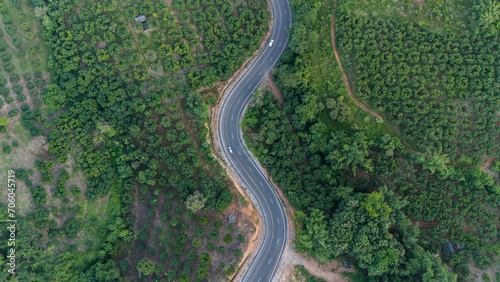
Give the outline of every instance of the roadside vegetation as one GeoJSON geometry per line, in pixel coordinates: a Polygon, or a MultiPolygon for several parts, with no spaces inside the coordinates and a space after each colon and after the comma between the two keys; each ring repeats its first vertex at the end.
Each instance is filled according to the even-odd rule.
{"type": "Polygon", "coordinates": [[[295,243],[296,250],[307,252],[320,261],[327,261],[345,255],[354,259],[358,275],[383,280],[423,280],[454,281],[497,271],[496,259],[500,254],[500,242],[497,237],[500,187],[497,179],[483,171],[479,164],[498,157],[498,41],[495,24],[487,25],[484,17],[485,3],[471,6],[463,1],[453,1],[454,10],[439,16],[428,11],[437,9],[440,1],[425,1],[422,7],[409,1],[339,1],[336,14],[334,1],[292,1],[294,23],[291,29],[290,46],[277,65],[274,77],[285,101],[282,106],[268,91],[256,96],[244,119],[243,127],[251,149],[296,209],[299,229],[295,243]],[[336,38],[342,61],[356,97],[383,118],[377,118],[354,103],[348,96],[333,50],[330,26],[335,13],[336,19],[336,38]],[[452,256],[441,253],[441,243],[455,242],[466,248],[452,256]],[[468,33],[455,27],[467,27],[468,33]],[[449,23],[437,28],[443,20],[449,23]]]}
{"type": "MultiPolygon", "coordinates": [[[[233,207],[241,205],[234,195],[234,186],[212,154],[208,139],[209,106],[219,99],[211,90],[217,82],[226,80],[259,48],[261,39],[269,29],[267,2],[262,0],[246,1],[175,0],[170,4],[164,1],[107,0],[103,1],[67,0],[48,1],[40,0],[27,1],[7,0],[0,3],[2,38],[6,53],[0,53],[6,67],[0,79],[0,107],[1,171],[15,170],[18,184],[18,220],[17,279],[25,281],[93,281],[127,279],[134,280],[203,281],[228,278],[236,271],[255,229],[253,223],[233,207]],[[142,13],[146,16],[149,30],[133,20],[142,13]],[[239,214],[235,222],[229,222],[228,213],[239,214]]],[[[10,274],[2,270],[0,280],[6,281],[10,274]]],[[[3,229],[0,240],[5,243],[8,235],[3,229]]],[[[1,244],[0,252],[6,255],[7,244],[1,244]]]]}

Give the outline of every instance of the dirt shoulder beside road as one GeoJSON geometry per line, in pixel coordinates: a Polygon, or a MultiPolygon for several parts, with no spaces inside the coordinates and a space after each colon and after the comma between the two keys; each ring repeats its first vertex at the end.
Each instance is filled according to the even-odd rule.
{"type": "Polygon", "coordinates": [[[208,141],[211,143],[213,151],[212,156],[217,159],[220,164],[225,170],[231,179],[239,193],[249,204],[256,230],[252,237],[249,245],[242,258],[238,269],[234,275],[230,280],[234,281],[238,281],[243,272],[248,266],[254,258],[261,243],[263,238],[262,225],[262,219],[260,213],[247,193],[241,186],[241,182],[238,178],[226,164],[222,157],[217,139],[217,124],[219,113],[221,103],[227,90],[231,88],[245,71],[257,54],[267,47],[266,43],[270,36],[272,31],[274,20],[274,16],[271,8],[271,4],[268,1],[268,9],[272,15],[269,18],[269,30],[265,37],[261,42],[260,48],[254,52],[253,56],[245,61],[243,65],[224,85],[220,87],[220,96],[217,103],[214,107],[210,107],[210,122],[209,127],[210,135],[208,141]]]}

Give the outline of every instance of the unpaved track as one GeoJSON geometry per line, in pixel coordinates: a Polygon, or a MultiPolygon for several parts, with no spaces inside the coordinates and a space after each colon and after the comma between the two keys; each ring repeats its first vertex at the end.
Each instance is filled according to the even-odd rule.
{"type": "Polygon", "coordinates": [[[367,106],[357,99],[354,95],[352,89],[342,65],[338,51],[336,46],[335,33],[335,24],[337,9],[337,0],[335,2],[335,8],[332,20],[331,27],[332,44],[333,46],[334,52],[342,74],[342,77],[346,86],[348,93],[351,99],[360,107],[365,111],[369,113],[377,118],[383,119],[380,115],[372,110],[367,106]]]}

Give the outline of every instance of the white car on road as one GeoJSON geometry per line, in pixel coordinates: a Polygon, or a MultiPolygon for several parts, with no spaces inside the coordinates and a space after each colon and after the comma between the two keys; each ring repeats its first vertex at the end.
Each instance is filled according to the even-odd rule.
{"type": "Polygon", "coordinates": [[[232,147],[228,147],[228,151],[232,154],[233,152],[231,148],[232,147]]]}
{"type": "Polygon", "coordinates": [[[274,43],[274,42],[273,38],[272,41],[271,39],[268,45],[268,47],[272,47],[274,43]]]}

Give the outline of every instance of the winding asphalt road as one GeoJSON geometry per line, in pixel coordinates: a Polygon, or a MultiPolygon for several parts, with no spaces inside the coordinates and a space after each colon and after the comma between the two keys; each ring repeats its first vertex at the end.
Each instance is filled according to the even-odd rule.
{"type": "Polygon", "coordinates": [[[253,261],[242,276],[240,281],[268,282],[272,280],[288,242],[288,223],[284,207],[275,190],[261,168],[248,150],[243,140],[242,132],[239,126],[245,109],[252,96],[253,91],[260,86],[265,77],[273,67],[287,47],[288,37],[288,30],[292,22],[292,16],[288,0],[271,0],[274,17],[274,23],[270,39],[274,40],[273,47],[267,47],[267,42],[265,49],[257,55],[225,96],[220,107],[217,131],[219,145],[226,161],[230,163],[230,167],[234,170],[250,193],[252,199],[257,206],[263,219],[263,240],[253,261]],[[232,147],[232,153],[229,152],[228,147],[232,147]]]}

